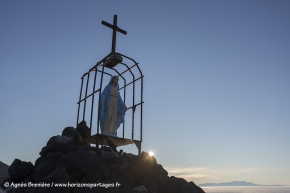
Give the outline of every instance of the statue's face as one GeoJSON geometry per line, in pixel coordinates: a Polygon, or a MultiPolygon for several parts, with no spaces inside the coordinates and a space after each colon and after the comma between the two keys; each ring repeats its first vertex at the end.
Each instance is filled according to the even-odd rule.
{"type": "Polygon", "coordinates": [[[117,84],[119,79],[117,78],[119,77],[116,77],[112,79],[112,84],[116,84],[115,85],[117,84]]]}

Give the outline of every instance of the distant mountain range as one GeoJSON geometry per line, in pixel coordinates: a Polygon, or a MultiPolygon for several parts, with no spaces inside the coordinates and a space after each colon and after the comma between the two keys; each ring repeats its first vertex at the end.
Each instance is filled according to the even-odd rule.
{"type": "Polygon", "coordinates": [[[0,183],[1,185],[2,181],[8,177],[9,177],[8,170],[9,166],[6,164],[0,161],[0,183]]]}
{"type": "MultiPolygon", "coordinates": [[[[232,182],[216,183],[211,183],[199,184],[199,186],[267,186],[265,185],[260,185],[249,182],[243,181],[232,181],[232,182]]],[[[281,186],[279,185],[269,185],[272,186],[281,186]]]]}

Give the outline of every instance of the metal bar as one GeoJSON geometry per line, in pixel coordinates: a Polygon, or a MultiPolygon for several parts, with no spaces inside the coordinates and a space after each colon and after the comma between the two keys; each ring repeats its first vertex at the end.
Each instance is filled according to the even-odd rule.
{"type": "MultiPolygon", "coordinates": [[[[90,77],[88,74],[87,81],[85,94],[85,98],[87,97],[87,93],[88,89],[89,77],[90,77]]],[[[86,99],[84,101],[84,105],[83,116],[83,120],[85,120],[85,116],[86,104],[86,99]]]]}
{"type": "Polygon", "coordinates": [[[139,63],[136,63],[136,65],[138,69],[141,76],[143,77],[142,71],[141,70],[139,66],[139,63]]]}
{"type": "MultiPolygon", "coordinates": [[[[104,70],[104,64],[102,67],[102,72],[101,77],[99,90],[100,90],[99,94],[98,107],[98,111],[97,126],[97,134],[99,134],[99,125],[100,121],[99,117],[100,111],[100,99],[102,87],[104,70]]],[[[98,142],[98,139],[96,139],[97,141],[95,142],[98,142]]]]}
{"type": "Polygon", "coordinates": [[[101,90],[99,89],[95,91],[86,97],[82,99],[82,100],[78,102],[78,104],[90,97],[92,96],[99,91],[101,90]]]}
{"type": "MultiPolygon", "coordinates": [[[[136,82],[135,77],[130,68],[124,63],[119,63],[121,64],[127,67],[127,68],[133,77],[133,107],[135,103],[135,80],[136,82]]],[[[132,111],[132,140],[134,140],[134,120],[135,108],[133,108],[132,111]]]]}
{"type": "Polygon", "coordinates": [[[83,74],[82,78],[83,78],[89,74],[91,72],[85,72],[87,73],[83,74]]]}
{"type": "Polygon", "coordinates": [[[138,63],[136,63],[137,67],[142,78],[141,79],[141,103],[142,101],[140,112],[140,139],[142,143],[143,137],[143,77],[144,77],[140,68],[139,69],[138,63]]]}
{"type": "MultiPolygon", "coordinates": [[[[103,73],[108,75],[111,76],[113,76],[109,73],[103,72],[103,73]]],[[[102,72],[103,71],[97,70],[98,72],[102,72]]]]}
{"type": "Polygon", "coordinates": [[[143,104],[145,102],[141,102],[128,108],[129,109],[136,107],[139,105],[143,104]]]}
{"type": "Polygon", "coordinates": [[[122,28],[117,27],[117,31],[125,35],[128,33],[126,31],[121,29],[122,28]]]}
{"type": "MultiPolygon", "coordinates": [[[[132,141],[134,138],[134,128],[135,114],[135,107],[132,109],[133,114],[132,112],[132,141]]],[[[133,87],[133,104],[135,105],[135,76],[132,77],[134,77],[133,80],[134,78],[133,87]]]]}
{"type": "Polygon", "coordinates": [[[108,27],[113,29],[113,26],[110,24],[104,21],[103,21],[100,23],[108,27]]]}
{"type": "MultiPolygon", "coordinates": [[[[79,119],[80,105],[80,101],[79,103],[78,101],[78,107],[77,120],[76,127],[77,127],[79,119]]],[[[79,101],[82,99],[81,98],[82,94],[83,82],[83,78],[81,78],[82,80],[80,92],[79,101]]]]}
{"type": "Polygon", "coordinates": [[[96,69],[98,68],[96,67],[98,67],[111,55],[113,54],[111,53],[110,53],[100,61],[96,63],[96,65],[92,67],[89,71],[82,76],[82,78],[86,76],[92,72],[96,69]]]}
{"type": "Polygon", "coordinates": [[[140,140],[142,143],[143,133],[143,77],[142,75],[141,84],[141,108],[140,112],[141,110],[140,115],[140,120],[141,118],[140,123],[140,140]]]}
{"type": "MultiPolygon", "coordinates": [[[[125,106],[126,104],[126,86],[124,89],[124,97],[123,95],[125,106]]],[[[122,136],[124,139],[125,125],[125,121],[124,119],[123,128],[122,136]]],[[[126,85],[126,79],[124,79],[124,85],[126,85]]],[[[119,88],[119,90],[120,90],[120,89],[119,88]]]]}
{"type": "Polygon", "coordinates": [[[134,143],[138,149],[138,155],[142,154],[141,153],[141,142],[137,140],[134,140],[134,143]]]}
{"type": "MultiPolygon", "coordinates": [[[[114,27],[114,26],[104,21],[101,22],[101,23],[106,26],[113,29],[114,27]]],[[[116,30],[121,33],[125,35],[128,33],[124,30],[123,30],[116,26],[116,30]]]]}
{"type": "MultiPolygon", "coordinates": [[[[133,83],[135,81],[133,81],[124,86],[119,89],[120,90],[133,83]]],[[[144,76],[140,77],[134,80],[136,81],[142,78],[144,78],[142,77],[144,76]]]]}
{"type": "MultiPolygon", "coordinates": [[[[126,70],[121,73],[122,74],[126,73],[128,71],[134,67],[136,66],[136,64],[132,66],[126,70]]],[[[121,62],[120,64],[125,64],[121,62]]]]}
{"type": "Polygon", "coordinates": [[[95,71],[97,67],[101,65],[102,63],[102,61],[101,61],[99,62],[95,65],[95,66],[91,68],[88,72],[84,73],[82,77],[84,77],[95,71]]]}
{"type": "Polygon", "coordinates": [[[116,35],[117,21],[117,16],[115,13],[113,23],[114,27],[113,28],[112,43],[112,47],[111,52],[114,53],[115,53],[116,45],[116,35]]]}
{"type": "MultiPolygon", "coordinates": [[[[92,122],[93,114],[94,100],[95,87],[96,83],[97,71],[95,71],[94,82],[93,88],[92,99],[91,111],[90,124],[90,128],[92,132],[92,122]]],[[[92,136],[92,133],[91,134],[92,136]]]]}
{"type": "MultiPolygon", "coordinates": [[[[123,95],[125,106],[126,104],[126,86],[124,89],[124,97],[123,95]]],[[[125,121],[124,119],[123,128],[122,137],[124,138],[125,125],[125,121]]],[[[124,85],[126,85],[126,79],[124,79],[124,85]]],[[[119,90],[120,90],[120,89],[119,88],[119,90]]]]}
{"type": "Polygon", "coordinates": [[[95,71],[95,66],[100,66],[102,63],[103,62],[98,62],[96,65],[87,72],[83,74],[82,78],[83,78],[91,73],[95,71]],[[97,64],[98,64],[99,65],[97,65],[97,64]]]}

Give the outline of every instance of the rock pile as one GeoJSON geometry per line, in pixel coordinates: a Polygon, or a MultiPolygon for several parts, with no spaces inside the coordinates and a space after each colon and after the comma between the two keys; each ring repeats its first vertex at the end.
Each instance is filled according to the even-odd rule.
{"type": "Polygon", "coordinates": [[[1,186],[6,192],[21,193],[47,193],[51,192],[56,193],[137,193],[205,193],[202,189],[193,183],[180,178],[173,177],[169,177],[167,172],[161,165],[157,163],[155,158],[144,152],[139,155],[134,155],[129,153],[117,152],[113,151],[110,147],[97,148],[83,142],[82,139],[87,137],[90,133],[89,128],[82,123],[76,129],[72,127],[68,127],[64,129],[61,136],[54,136],[50,138],[45,147],[43,147],[40,153],[40,157],[36,160],[34,166],[31,162],[27,162],[15,159],[8,170],[10,178],[5,179],[1,186]],[[5,183],[10,185],[5,190],[5,183]],[[64,187],[58,187],[60,183],[64,187]]]}

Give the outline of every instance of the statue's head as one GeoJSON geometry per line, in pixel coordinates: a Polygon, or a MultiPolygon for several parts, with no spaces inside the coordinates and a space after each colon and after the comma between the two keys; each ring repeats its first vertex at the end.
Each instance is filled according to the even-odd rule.
{"type": "Polygon", "coordinates": [[[112,76],[110,83],[111,84],[117,85],[118,84],[118,80],[119,80],[118,76],[112,76]]]}

